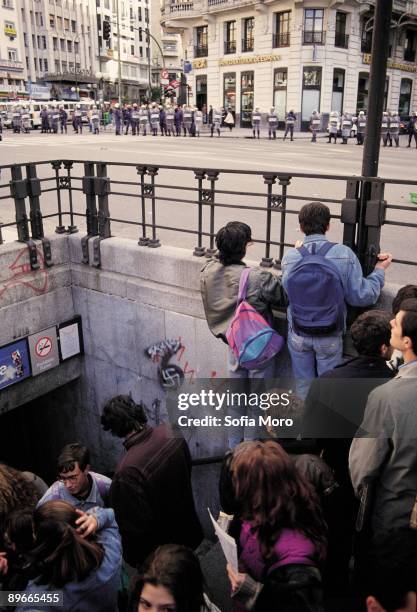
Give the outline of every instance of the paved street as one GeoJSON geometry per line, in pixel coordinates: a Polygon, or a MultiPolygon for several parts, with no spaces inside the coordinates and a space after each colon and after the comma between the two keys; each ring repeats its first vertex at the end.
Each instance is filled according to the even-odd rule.
{"type": "MultiPolygon", "coordinates": [[[[0,163],[5,164],[57,159],[61,158],[125,163],[181,166],[253,171],[356,175],[360,175],[362,150],[352,139],[347,146],[327,144],[327,138],[321,138],[316,145],[309,142],[309,134],[298,134],[294,142],[285,141],[251,140],[249,131],[223,132],[221,137],[184,138],[116,136],[109,131],[98,135],[85,134],[75,135],[70,127],[68,135],[50,135],[37,133],[14,135],[5,130],[0,147],[0,163]]],[[[267,188],[261,176],[228,174],[219,176],[215,190],[237,191],[241,194],[216,193],[216,202],[228,206],[216,210],[215,228],[235,217],[251,223],[256,239],[265,239],[265,212],[247,210],[234,214],[233,207],[239,205],[265,207],[267,188]]],[[[193,172],[161,169],[157,177],[156,201],[157,223],[166,227],[173,226],[193,230],[197,228],[196,193],[173,187],[197,187],[193,172]],[[176,199],[189,200],[188,204],[176,199]]],[[[109,167],[109,174],[113,180],[128,181],[136,184],[125,186],[113,184],[110,199],[110,210],[113,218],[135,221],[140,221],[140,201],[138,197],[138,178],[135,168],[109,167]]],[[[287,208],[295,212],[312,196],[328,200],[333,214],[340,214],[340,205],[331,203],[332,199],[342,199],[345,194],[345,182],[318,179],[298,178],[292,180],[288,190],[287,208]]],[[[417,150],[405,148],[407,136],[401,136],[401,149],[389,148],[381,150],[380,177],[411,180],[417,159],[417,150]]],[[[417,230],[385,225],[383,229],[382,247],[393,251],[397,259],[417,259],[417,230]]],[[[195,236],[161,229],[157,234],[163,244],[193,248],[196,242],[195,236]]],[[[409,205],[409,191],[417,191],[417,186],[387,186],[385,196],[389,203],[395,205],[409,205]]],[[[392,281],[401,283],[410,282],[415,278],[416,268],[393,265],[388,277],[392,281]]],[[[112,234],[135,238],[140,235],[140,227],[112,222],[112,234]]],[[[295,214],[289,214],[286,221],[286,242],[292,243],[299,236],[295,214]]],[[[417,204],[414,212],[388,210],[388,218],[417,223],[417,204]]],[[[0,201],[0,221],[6,223],[13,220],[14,212],[9,200],[0,201]]],[[[56,211],[56,195],[45,193],[41,199],[43,214],[56,211]]],[[[85,210],[85,199],[81,192],[74,192],[74,208],[82,214],[85,210]]],[[[271,236],[276,242],[279,238],[280,214],[275,217],[271,236]]],[[[341,240],[340,225],[335,221],[330,236],[333,240],[341,240]]],[[[41,177],[53,177],[52,169],[48,165],[38,172],[41,177]]],[[[255,245],[251,254],[255,259],[263,255],[263,246],[255,245]]],[[[77,164],[72,175],[82,177],[83,167],[77,164]]],[[[0,183],[5,184],[9,179],[9,171],[4,169],[0,183]]],[[[55,229],[56,219],[45,221],[48,230],[55,229]]],[[[14,239],[14,230],[4,230],[6,239],[14,239]]],[[[78,218],[75,223],[83,230],[83,219],[78,218]]],[[[67,208],[67,194],[63,193],[63,207],[67,208]]],[[[147,222],[151,217],[149,200],[147,206],[147,222]]],[[[43,184],[43,189],[55,186],[53,182],[43,184]]],[[[274,185],[274,193],[281,194],[280,186],[274,185]]],[[[271,254],[275,259],[279,254],[276,247],[271,254]]],[[[208,230],[206,210],[204,230],[208,230]]],[[[75,180],[72,185],[80,187],[80,182],[75,180]]],[[[0,195],[5,195],[8,189],[2,189],[0,195]]]]}

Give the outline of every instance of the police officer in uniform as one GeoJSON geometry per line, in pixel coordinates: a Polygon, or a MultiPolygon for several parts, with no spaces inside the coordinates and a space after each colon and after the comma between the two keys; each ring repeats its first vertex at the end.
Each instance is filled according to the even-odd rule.
{"type": "Polygon", "coordinates": [[[200,134],[203,121],[203,112],[196,107],[194,109],[194,115],[195,135],[200,138],[200,134]]]}
{"type": "Polygon", "coordinates": [[[65,130],[65,135],[67,132],[67,125],[68,115],[66,111],[65,110],[63,105],[60,105],[59,110],[59,118],[60,128],[61,134],[63,134],[65,130]]]}
{"type": "Polygon", "coordinates": [[[290,138],[292,142],[293,140],[294,127],[296,120],[296,116],[293,110],[290,110],[287,114],[285,119],[285,123],[286,127],[283,140],[285,141],[287,136],[288,132],[290,132],[290,138]]]}
{"type": "Polygon", "coordinates": [[[310,118],[310,130],[312,133],[312,137],[311,142],[317,142],[316,135],[317,137],[317,133],[320,129],[321,122],[321,118],[317,110],[313,110],[313,112],[310,118]]]}
{"type": "Polygon", "coordinates": [[[186,105],[183,109],[183,122],[184,135],[185,137],[188,132],[189,136],[193,136],[192,135],[193,111],[192,111],[191,107],[187,106],[186,105]]]}
{"type": "Polygon", "coordinates": [[[81,108],[79,104],[77,104],[74,113],[74,128],[76,132],[77,133],[81,133],[82,135],[82,113],[81,108]]]}
{"type": "Polygon", "coordinates": [[[149,115],[150,117],[150,124],[153,137],[158,135],[159,121],[159,110],[155,102],[153,102],[150,111],[149,115]]]}
{"type": "Polygon", "coordinates": [[[22,131],[27,134],[30,133],[31,123],[31,119],[29,109],[25,106],[22,110],[21,120],[22,124],[22,131]]]}
{"type": "Polygon", "coordinates": [[[271,107],[269,112],[267,116],[268,126],[268,135],[269,139],[276,139],[276,133],[278,126],[278,117],[273,107],[271,107]]]}
{"type": "Polygon", "coordinates": [[[352,117],[349,113],[345,112],[344,112],[341,119],[342,142],[342,144],[348,144],[348,139],[350,135],[352,128],[352,117]]]}
{"type": "Polygon", "coordinates": [[[168,105],[166,109],[166,118],[165,116],[166,124],[166,131],[168,136],[174,135],[174,121],[175,115],[174,110],[171,105],[168,105]]]}
{"type": "Polygon", "coordinates": [[[253,138],[256,138],[256,134],[258,139],[260,138],[260,130],[261,118],[261,114],[258,107],[257,108],[256,106],[254,111],[252,111],[251,120],[252,124],[253,138]]]}
{"type": "Polygon", "coordinates": [[[166,119],[166,112],[162,105],[160,105],[159,108],[159,120],[161,136],[166,136],[167,134],[166,119]]]}
{"type": "Polygon", "coordinates": [[[117,135],[121,135],[122,120],[123,120],[122,112],[120,108],[118,103],[116,103],[115,106],[114,110],[115,130],[115,134],[117,135]]]}
{"type": "MultiPolygon", "coordinates": [[[[400,119],[399,115],[394,111],[390,111],[390,117],[389,126],[388,130],[391,137],[395,142],[397,149],[399,146],[399,139],[400,119]]],[[[390,145],[392,148],[392,139],[390,145]]]]}
{"type": "Polygon", "coordinates": [[[392,147],[392,142],[391,137],[389,133],[389,125],[390,121],[389,114],[386,110],[385,112],[384,110],[381,123],[381,135],[383,142],[383,146],[386,147],[387,145],[388,139],[392,147]]]}
{"type": "Polygon", "coordinates": [[[214,109],[213,112],[213,118],[211,126],[211,137],[213,137],[214,131],[215,129],[217,132],[219,138],[220,136],[220,128],[222,120],[222,115],[220,110],[218,109],[214,109]]]}
{"type": "Polygon", "coordinates": [[[138,133],[139,135],[139,111],[137,103],[134,103],[132,107],[131,113],[131,117],[132,135],[136,135],[138,133]]]}
{"type": "Polygon", "coordinates": [[[333,111],[330,113],[329,120],[329,130],[328,143],[331,143],[333,137],[335,145],[337,143],[337,139],[339,127],[339,114],[337,111],[333,111]]]}
{"type": "Polygon", "coordinates": [[[52,130],[53,134],[58,134],[59,120],[59,109],[58,109],[56,104],[53,104],[51,110],[52,130]]]}
{"type": "Polygon", "coordinates": [[[416,147],[417,149],[417,115],[415,111],[412,111],[410,119],[408,125],[408,149],[411,145],[411,143],[413,136],[415,141],[416,147]]]}
{"type": "Polygon", "coordinates": [[[143,136],[147,136],[147,129],[149,121],[149,115],[147,107],[145,104],[142,104],[139,113],[139,126],[143,136]]]}
{"type": "Polygon", "coordinates": [[[367,122],[366,117],[364,111],[360,111],[358,115],[356,123],[357,125],[357,145],[363,145],[366,129],[366,124],[367,122]]]}
{"type": "Polygon", "coordinates": [[[100,130],[100,124],[101,114],[99,110],[96,105],[93,105],[91,112],[91,125],[92,133],[95,134],[99,134],[100,130]]]}
{"type": "Polygon", "coordinates": [[[47,133],[48,129],[48,116],[47,109],[45,105],[43,105],[41,111],[40,110],[41,126],[41,133],[47,133]]]}

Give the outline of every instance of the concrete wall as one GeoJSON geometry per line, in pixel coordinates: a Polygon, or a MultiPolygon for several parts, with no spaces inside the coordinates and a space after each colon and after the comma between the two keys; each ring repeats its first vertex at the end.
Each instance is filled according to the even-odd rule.
{"type": "MultiPolygon", "coordinates": [[[[227,377],[226,347],[208,331],[199,290],[199,270],[204,260],[192,256],[189,251],[170,247],[151,249],[139,246],[133,240],[113,238],[101,242],[101,269],[81,264],[81,235],[51,237],[54,266],[46,270],[42,262],[40,270],[31,273],[26,246],[18,243],[0,246],[0,346],[18,338],[71,318],[76,314],[82,315],[85,355],[37,377],[0,391],[0,412],[10,410],[47,393],[55,400],[55,410],[51,407],[50,431],[44,431],[49,460],[54,461],[58,447],[75,439],[83,440],[92,450],[94,467],[103,471],[112,471],[122,450],[121,442],[102,431],[99,423],[100,411],[107,400],[118,393],[131,393],[134,399],[144,401],[149,409],[150,422],[154,422],[157,415],[152,406],[155,400],[161,400],[162,416],[165,394],[157,378],[157,365],[145,355],[145,348],[166,339],[180,339],[184,348],[170,361],[182,368],[187,382],[197,378],[227,377]],[[58,410],[56,406],[57,394],[51,396],[51,391],[63,385],[58,410]],[[67,392],[67,384],[76,379],[78,383],[67,392]]],[[[193,431],[187,439],[194,457],[223,453],[225,440],[193,431]]],[[[383,300],[389,309],[392,294],[399,288],[392,285],[385,290],[383,300]]],[[[289,369],[285,353],[280,359],[282,370],[289,369]]]]}

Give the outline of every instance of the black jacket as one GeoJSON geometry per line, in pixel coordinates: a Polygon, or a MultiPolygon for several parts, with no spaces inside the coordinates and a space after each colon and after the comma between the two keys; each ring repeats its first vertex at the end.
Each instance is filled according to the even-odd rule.
{"type": "Polygon", "coordinates": [[[188,447],[184,439],[164,424],[154,428],[149,427],[124,441],[127,452],[117,468],[110,490],[111,505],[114,509],[122,540],[124,559],[132,566],[139,566],[152,551],[162,544],[175,543],[195,548],[200,544],[203,534],[195,509],[191,484],[191,459],[188,447]]]}

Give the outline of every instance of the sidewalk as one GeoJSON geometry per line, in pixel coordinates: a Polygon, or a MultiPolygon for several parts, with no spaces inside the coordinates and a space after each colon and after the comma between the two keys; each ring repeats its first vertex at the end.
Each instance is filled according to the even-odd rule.
{"type": "MultiPolygon", "coordinates": [[[[248,128],[234,127],[231,132],[228,127],[221,127],[221,138],[240,138],[253,139],[252,129],[248,128]]],[[[298,132],[294,131],[294,140],[305,140],[310,141],[312,136],[310,132],[298,132]]],[[[207,125],[204,124],[199,137],[210,137],[210,131],[207,125]]],[[[260,139],[264,139],[268,140],[268,132],[267,127],[261,127],[260,132],[260,139]]],[[[282,140],[285,132],[284,130],[277,130],[276,134],[278,139],[282,140]]],[[[317,134],[317,138],[327,138],[328,134],[325,132],[317,134]]],[[[215,130],[213,138],[218,138],[216,131],[215,130]]],[[[290,141],[290,136],[288,135],[286,140],[290,141]]]]}

